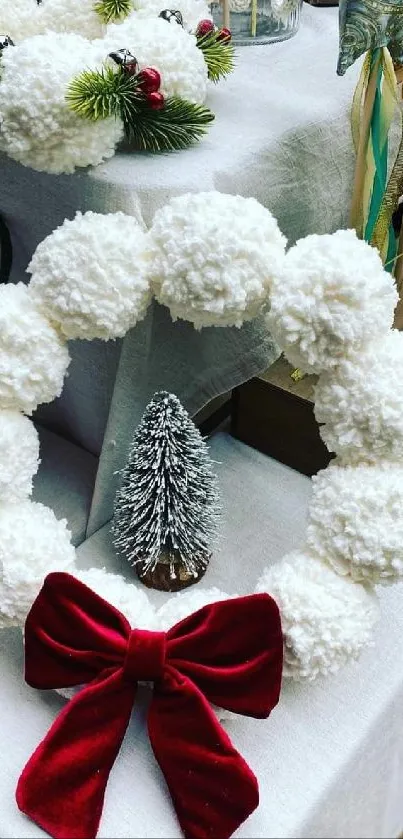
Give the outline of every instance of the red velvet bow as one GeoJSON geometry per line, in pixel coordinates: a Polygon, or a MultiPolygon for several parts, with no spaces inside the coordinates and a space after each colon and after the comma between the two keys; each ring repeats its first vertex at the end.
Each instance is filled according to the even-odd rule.
{"type": "Polygon", "coordinates": [[[258,805],[257,779],[223,730],[209,704],[258,718],[266,718],[278,701],[281,683],[283,641],[278,607],[267,594],[254,595],[208,605],[164,633],[132,629],[123,615],[79,581],[66,573],[50,573],[28,616],[25,629],[26,682],[38,689],[63,688],[86,684],[62,710],[54,724],[25,767],[18,784],[16,796],[19,808],[56,839],[92,839],[97,835],[108,777],[121,745],[130,718],[138,681],[154,681],[154,691],[148,714],[148,730],[154,753],[165,777],[182,830],[188,839],[227,839],[258,805]]]}

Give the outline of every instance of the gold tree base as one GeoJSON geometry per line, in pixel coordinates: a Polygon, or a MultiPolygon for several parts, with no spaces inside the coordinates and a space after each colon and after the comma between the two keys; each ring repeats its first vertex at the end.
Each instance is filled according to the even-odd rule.
{"type": "Polygon", "coordinates": [[[139,563],[136,566],[137,574],[139,579],[146,587],[161,591],[172,592],[176,592],[195,584],[202,579],[207,569],[209,556],[207,559],[206,567],[200,569],[196,577],[187,570],[179,554],[175,554],[173,565],[175,577],[171,576],[172,567],[170,554],[166,553],[162,553],[158,562],[154,569],[146,571],[143,570],[144,566],[139,563]]]}

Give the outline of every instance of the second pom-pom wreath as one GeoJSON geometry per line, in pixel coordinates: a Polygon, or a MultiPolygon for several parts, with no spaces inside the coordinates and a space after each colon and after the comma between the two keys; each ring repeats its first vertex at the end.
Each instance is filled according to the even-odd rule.
{"type": "Polygon", "coordinates": [[[78,167],[94,166],[112,156],[121,141],[125,140],[134,151],[164,152],[183,149],[201,138],[214,118],[213,113],[204,105],[209,79],[215,82],[232,71],[234,62],[231,34],[228,30],[216,30],[209,18],[199,21],[195,33],[189,32],[181,25],[182,12],[169,12],[170,17],[163,11],[158,17],[140,18],[133,13],[120,23],[109,23],[102,38],[90,41],[67,26],[55,32],[47,24],[42,33],[27,38],[20,43],[5,35],[0,37],[0,149],[25,166],[54,174],[71,173],[78,167]],[[170,24],[173,14],[176,24],[170,24]]]}
{"type": "MultiPolygon", "coordinates": [[[[18,445],[25,415],[60,393],[69,358],[65,339],[112,339],[121,335],[143,317],[153,294],[177,317],[185,318],[199,327],[237,325],[266,311],[268,323],[288,357],[303,369],[320,373],[318,391],[339,402],[339,392],[348,406],[350,382],[359,387],[349,371],[358,358],[376,356],[388,368],[388,346],[393,343],[395,360],[403,349],[392,327],[397,296],[391,276],[384,271],[378,253],[349,230],[326,236],[309,236],[285,253],[285,240],[271,214],[254,200],[214,192],[176,197],[158,211],[147,233],[131,216],[88,214],[66,222],[39,245],[30,265],[32,276],[29,286],[0,287],[0,431],[5,437],[0,453],[8,462],[0,488],[0,624],[23,626],[30,603],[34,601],[48,572],[56,570],[78,574],[65,522],[57,522],[51,511],[29,500],[31,482],[38,460],[36,432],[26,436],[23,453],[18,445]]],[[[403,527],[400,513],[403,482],[402,462],[390,463],[395,454],[391,432],[403,414],[403,391],[393,387],[383,393],[382,408],[360,397],[366,409],[357,419],[353,409],[346,412],[347,434],[336,411],[320,432],[329,440],[338,458],[315,479],[305,544],[264,571],[254,590],[271,594],[280,608],[285,648],[285,675],[299,680],[335,672],[370,643],[379,608],[374,585],[399,581],[403,575],[403,527]]],[[[198,588],[174,596],[159,611],[143,601],[136,624],[145,629],[169,626],[201,605],[229,595],[198,588]]],[[[125,613],[140,592],[123,579],[96,568],[87,572],[86,582],[125,613]]]]}

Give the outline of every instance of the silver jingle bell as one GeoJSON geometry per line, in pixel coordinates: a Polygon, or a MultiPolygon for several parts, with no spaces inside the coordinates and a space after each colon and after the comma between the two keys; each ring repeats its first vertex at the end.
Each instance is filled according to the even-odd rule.
{"type": "Polygon", "coordinates": [[[15,46],[15,45],[10,36],[6,35],[0,35],[0,51],[10,46],[15,46]]]}
{"type": "Polygon", "coordinates": [[[159,17],[165,20],[170,23],[175,22],[179,25],[183,26],[183,16],[179,10],[166,9],[160,12],[159,17]]]}
{"type": "Polygon", "coordinates": [[[121,49],[110,53],[108,57],[110,58],[117,64],[123,68],[129,65],[132,66],[138,67],[138,63],[136,58],[132,55],[128,49],[121,49]]]}

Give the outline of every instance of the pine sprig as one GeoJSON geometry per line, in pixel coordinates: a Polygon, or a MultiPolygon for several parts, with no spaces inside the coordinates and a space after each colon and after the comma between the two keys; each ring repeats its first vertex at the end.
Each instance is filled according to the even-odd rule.
{"type": "Polygon", "coordinates": [[[229,74],[234,70],[234,49],[233,45],[230,41],[220,40],[220,31],[212,31],[197,38],[197,45],[203,53],[208,69],[208,78],[214,82],[218,82],[220,78],[224,77],[229,74]]]}
{"type": "Polygon", "coordinates": [[[90,70],[84,71],[78,76],[73,79],[68,88],[66,97],[69,107],[79,115],[93,121],[110,117],[119,117],[123,119],[126,108],[131,109],[131,101],[136,92],[136,83],[134,78],[120,71],[116,72],[112,67],[105,67],[100,71],[94,71],[90,70]]]}
{"type": "Polygon", "coordinates": [[[176,97],[166,99],[164,108],[158,111],[150,109],[145,103],[133,110],[124,121],[126,134],[130,143],[137,149],[156,153],[170,151],[176,151],[186,148],[205,134],[208,126],[214,119],[213,113],[208,109],[202,106],[194,104],[176,97]]]}
{"type": "Polygon", "coordinates": [[[201,138],[214,118],[213,113],[206,108],[176,97],[166,99],[164,107],[160,110],[152,110],[140,89],[138,80],[120,69],[106,67],[99,71],[84,71],[71,82],[67,92],[67,104],[77,114],[92,121],[113,117],[122,119],[127,139],[136,149],[152,152],[174,151],[184,149],[201,138]]]}
{"type": "Polygon", "coordinates": [[[120,21],[126,18],[133,10],[133,0],[97,0],[93,7],[95,12],[101,17],[103,23],[107,24],[120,21]]]}

